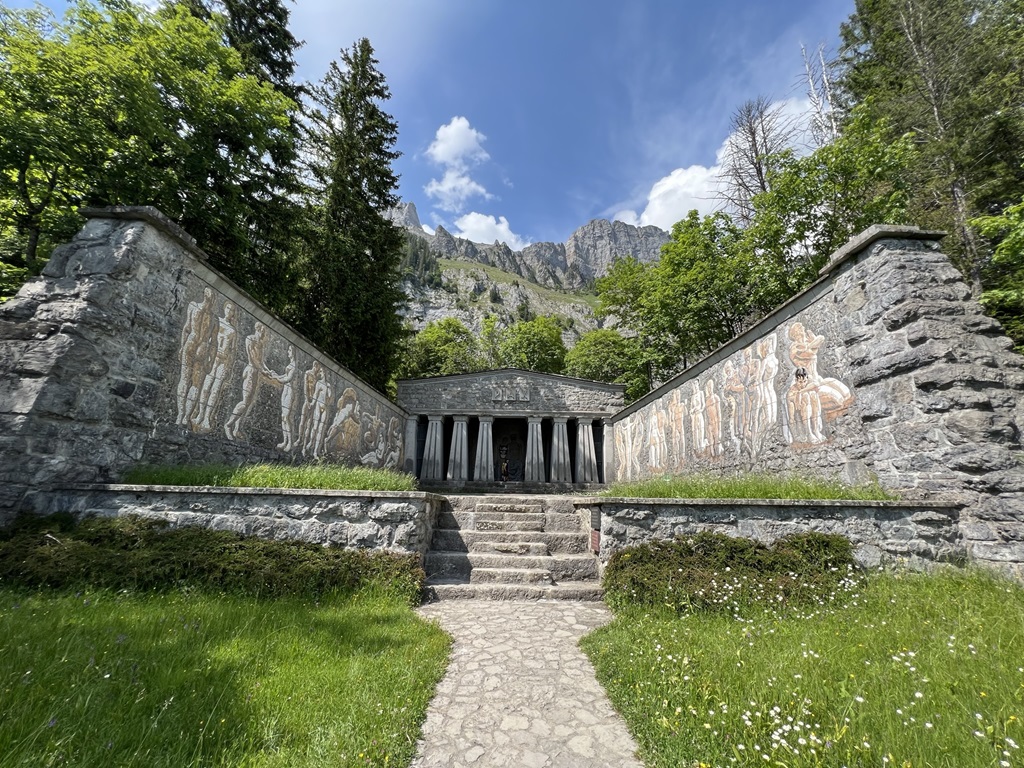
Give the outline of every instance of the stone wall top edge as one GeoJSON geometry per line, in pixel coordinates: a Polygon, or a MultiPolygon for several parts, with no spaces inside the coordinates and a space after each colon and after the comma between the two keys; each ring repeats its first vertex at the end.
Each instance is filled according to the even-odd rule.
{"type": "Polygon", "coordinates": [[[923,230],[916,226],[904,225],[891,225],[877,224],[869,227],[853,237],[830,256],[826,264],[819,272],[819,276],[827,276],[843,263],[861,252],[879,240],[886,239],[903,239],[940,240],[947,236],[946,232],[934,230],[923,230]]]}
{"type": "Polygon", "coordinates": [[[123,484],[82,484],[63,484],[54,489],[57,492],[75,491],[84,492],[138,493],[147,494],[192,494],[258,496],[286,496],[305,497],[314,496],[336,498],[378,499],[401,499],[437,501],[443,501],[445,497],[431,492],[415,491],[362,491],[338,489],[312,489],[194,486],[123,484]]]}
{"type": "Polygon", "coordinates": [[[399,389],[410,387],[417,388],[432,386],[444,381],[464,381],[468,379],[489,377],[500,374],[520,374],[528,377],[554,381],[554,382],[585,385],[587,388],[604,391],[615,394],[623,394],[626,389],[625,385],[602,382],[556,374],[549,374],[515,368],[503,368],[460,374],[456,374],[408,379],[401,379],[396,382],[399,389]]]}
{"type": "Polygon", "coordinates": [[[614,410],[605,411],[559,410],[545,407],[533,410],[519,410],[489,411],[485,409],[430,407],[432,408],[417,408],[404,404],[400,406],[407,412],[409,417],[428,416],[450,416],[463,415],[471,417],[492,417],[496,419],[523,419],[532,417],[578,419],[591,419],[595,422],[610,422],[613,416],[614,410]]]}
{"type": "Polygon", "coordinates": [[[578,497],[573,500],[575,506],[588,506],[603,505],[704,507],[727,506],[770,507],[797,507],[812,508],[816,507],[847,508],[854,507],[888,509],[959,509],[966,505],[958,502],[942,500],[922,501],[824,500],[743,499],[684,499],[633,497],[578,497]]]}
{"type": "Polygon", "coordinates": [[[229,278],[208,263],[208,255],[195,244],[195,240],[182,228],[153,206],[113,206],[101,208],[83,208],[79,212],[87,218],[104,218],[128,221],[142,221],[174,241],[196,259],[193,271],[196,277],[218,291],[229,296],[231,300],[264,324],[274,328],[292,344],[314,358],[326,363],[339,374],[350,380],[358,389],[387,403],[408,418],[408,412],[381,392],[367,384],[355,374],[318,348],[286,322],[229,278]]]}

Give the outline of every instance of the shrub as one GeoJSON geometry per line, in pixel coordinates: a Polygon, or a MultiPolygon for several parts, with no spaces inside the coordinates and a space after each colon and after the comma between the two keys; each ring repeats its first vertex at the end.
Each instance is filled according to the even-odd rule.
{"type": "Polygon", "coordinates": [[[131,516],[122,518],[87,518],[77,523],[69,514],[44,517],[24,516],[0,533],[0,585],[64,589],[100,588],[160,591],[184,587],[265,597],[298,596],[315,598],[332,591],[353,592],[369,587],[386,589],[412,604],[417,603],[425,575],[416,556],[364,550],[350,550],[300,542],[269,541],[195,527],[169,528],[167,522],[131,516]]]}
{"type": "Polygon", "coordinates": [[[816,533],[800,533],[779,539],[770,547],[751,540],[703,531],[693,536],[651,542],[617,551],[612,557],[605,571],[603,582],[606,600],[614,610],[632,605],[651,606],[665,605],[679,613],[696,611],[741,613],[754,606],[769,603],[776,608],[783,604],[805,605],[831,596],[854,569],[852,547],[845,537],[816,533]]]}

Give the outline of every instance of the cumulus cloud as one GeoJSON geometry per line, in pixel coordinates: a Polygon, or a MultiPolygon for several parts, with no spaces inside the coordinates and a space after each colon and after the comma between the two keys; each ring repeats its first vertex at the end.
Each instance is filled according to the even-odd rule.
{"type": "Polygon", "coordinates": [[[508,220],[503,216],[496,217],[475,212],[471,212],[460,217],[454,223],[457,230],[454,234],[459,237],[480,243],[491,243],[495,241],[499,241],[504,243],[514,250],[520,250],[529,245],[529,241],[522,238],[511,231],[508,220]]]}
{"type": "Polygon", "coordinates": [[[492,199],[485,187],[470,175],[470,169],[488,160],[489,156],[482,146],[485,136],[471,126],[467,118],[455,115],[450,122],[438,128],[435,138],[426,151],[427,157],[445,170],[440,179],[433,178],[423,189],[441,210],[451,213],[458,213],[464,210],[468,202],[473,198],[492,199]]]}
{"type": "Polygon", "coordinates": [[[488,153],[483,149],[482,143],[487,137],[472,127],[466,117],[454,116],[449,123],[438,128],[434,140],[428,148],[426,154],[434,163],[449,168],[464,169],[489,159],[488,153]]]}
{"type": "Polygon", "coordinates": [[[441,179],[433,179],[423,188],[427,195],[435,201],[436,206],[447,212],[456,213],[462,211],[469,200],[475,197],[481,197],[485,199],[493,198],[483,186],[471,178],[468,174],[453,168],[448,168],[441,179]]]}
{"type": "MultiPolygon", "coordinates": [[[[731,135],[724,140],[716,153],[716,162],[710,166],[696,164],[674,170],[668,175],[654,182],[646,197],[646,204],[641,212],[629,208],[615,213],[613,218],[637,226],[653,225],[669,231],[673,224],[687,216],[690,210],[696,209],[702,217],[722,208],[718,195],[724,155],[732,139],[731,135]]],[[[788,124],[793,132],[791,142],[799,154],[805,152],[809,141],[807,116],[809,103],[806,98],[791,98],[771,105],[780,110],[780,119],[788,124]]]]}

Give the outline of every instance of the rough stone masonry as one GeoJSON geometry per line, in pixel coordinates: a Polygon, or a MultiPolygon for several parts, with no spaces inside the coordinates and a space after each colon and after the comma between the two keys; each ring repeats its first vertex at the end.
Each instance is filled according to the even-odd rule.
{"type": "Polygon", "coordinates": [[[873,478],[907,498],[962,504],[960,532],[969,557],[1024,577],[1024,363],[997,322],[986,315],[938,245],[942,234],[905,227],[877,226],[867,230],[835,254],[816,283],[720,350],[613,417],[613,447],[616,476],[621,480],[698,472],[758,471],[824,475],[855,483],[873,478]]]}

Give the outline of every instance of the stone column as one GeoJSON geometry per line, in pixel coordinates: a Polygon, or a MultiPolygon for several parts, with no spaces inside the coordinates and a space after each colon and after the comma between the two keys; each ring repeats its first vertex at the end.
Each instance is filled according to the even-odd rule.
{"type": "Polygon", "coordinates": [[[422,480],[443,480],[443,416],[428,416],[429,420],[421,475],[422,480]]]}
{"type": "Polygon", "coordinates": [[[480,416],[474,468],[473,473],[473,479],[477,481],[491,482],[495,480],[492,429],[494,416],[480,416]]]}
{"type": "Polygon", "coordinates": [[[447,476],[448,481],[466,481],[468,477],[468,415],[456,415],[454,419],[454,426],[449,457],[447,476]]]}
{"type": "Polygon", "coordinates": [[[525,472],[525,481],[530,482],[545,482],[545,464],[541,423],[541,417],[528,417],[528,433],[525,472]]]}
{"type": "Polygon", "coordinates": [[[598,473],[592,419],[580,418],[577,423],[576,466],[578,483],[598,483],[598,473]]]}
{"type": "Polygon", "coordinates": [[[567,417],[555,417],[553,421],[553,427],[551,453],[551,482],[557,482],[572,483],[572,469],[569,448],[567,429],[567,417]]]}
{"type": "Polygon", "coordinates": [[[415,474],[417,455],[417,435],[418,419],[414,416],[410,416],[406,421],[405,434],[403,448],[403,454],[404,458],[402,467],[404,471],[410,474],[415,474]]]}

